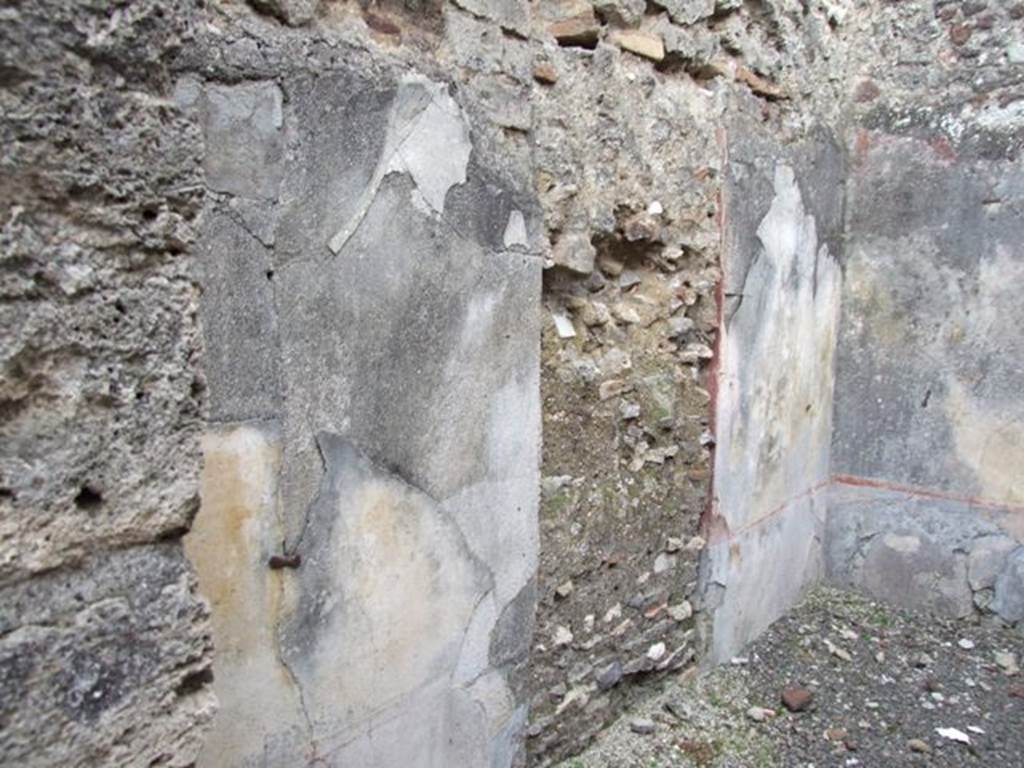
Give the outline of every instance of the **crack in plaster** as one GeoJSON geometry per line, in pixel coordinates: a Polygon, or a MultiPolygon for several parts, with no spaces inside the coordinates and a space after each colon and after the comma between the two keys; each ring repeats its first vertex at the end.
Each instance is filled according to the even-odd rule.
{"type": "MultiPolygon", "coordinates": [[[[275,505],[282,531],[282,551],[286,554],[293,554],[298,552],[305,538],[314,507],[319,499],[320,493],[316,493],[307,503],[299,533],[292,546],[288,548],[287,533],[281,517],[281,504],[275,505]]],[[[321,439],[323,432],[318,431],[314,428],[311,420],[307,417],[307,426],[310,433],[314,435],[314,440],[320,460],[322,475],[326,475],[329,471],[328,464],[321,439]]]]}
{"type": "MultiPolygon", "coordinates": [[[[309,759],[312,766],[322,761],[319,752],[319,746],[312,718],[309,711],[305,690],[299,678],[285,658],[282,647],[280,617],[275,623],[275,654],[279,664],[285,672],[290,683],[297,693],[300,711],[307,730],[307,737],[312,753],[309,759]]],[[[284,590],[283,581],[278,580],[278,589],[281,594],[284,590]]]]}

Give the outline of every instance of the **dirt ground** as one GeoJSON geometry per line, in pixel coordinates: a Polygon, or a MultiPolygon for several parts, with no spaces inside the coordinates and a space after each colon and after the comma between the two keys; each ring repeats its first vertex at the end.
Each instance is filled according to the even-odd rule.
{"type": "Polygon", "coordinates": [[[624,715],[582,755],[564,762],[560,768],[666,768],[670,766],[714,766],[720,768],[866,766],[1024,766],[1024,676],[1018,666],[1024,662],[1023,631],[967,620],[949,620],[923,614],[908,614],[849,593],[820,589],[771,628],[740,657],[703,674],[687,673],[665,684],[662,691],[624,715]],[[781,697],[788,689],[793,700],[812,695],[806,709],[790,712],[781,697]]]}

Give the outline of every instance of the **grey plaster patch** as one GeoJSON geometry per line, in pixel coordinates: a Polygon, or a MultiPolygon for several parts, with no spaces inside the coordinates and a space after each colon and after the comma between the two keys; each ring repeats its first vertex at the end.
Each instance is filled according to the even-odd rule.
{"type": "Polygon", "coordinates": [[[284,172],[284,131],[283,98],[280,88],[273,82],[257,82],[234,85],[210,85],[205,91],[202,101],[202,117],[206,142],[204,165],[207,186],[217,191],[253,198],[273,200],[277,197],[284,172]]]}
{"type": "Polygon", "coordinates": [[[828,525],[826,541],[828,579],[838,586],[860,588],[879,598],[907,608],[928,608],[948,615],[965,616],[974,611],[972,592],[991,587],[988,573],[999,563],[1005,562],[1005,536],[996,523],[984,520],[969,504],[960,501],[939,499],[900,491],[835,484],[830,491],[828,525]]]}
{"type": "Polygon", "coordinates": [[[522,589],[520,593],[506,605],[493,627],[493,631],[490,636],[489,653],[490,662],[496,667],[504,667],[524,660],[528,654],[532,637],[532,630],[537,599],[535,580],[531,579],[522,589]]]}
{"type": "Polygon", "coordinates": [[[217,421],[271,418],[280,414],[282,406],[279,361],[278,321],[274,297],[276,276],[271,252],[232,217],[224,212],[209,212],[203,221],[197,259],[197,273],[204,288],[204,299],[199,309],[205,344],[205,367],[210,390],[210,418],[217,421]]]}

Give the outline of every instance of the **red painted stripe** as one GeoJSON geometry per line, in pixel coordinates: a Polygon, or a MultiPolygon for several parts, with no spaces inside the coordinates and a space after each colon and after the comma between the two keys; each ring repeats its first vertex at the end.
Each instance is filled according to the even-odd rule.
{"type": "Polygon", "coordinates": [[[974,506],[999,509],[1011,512],[1024,512],[1024,505],[1001,502],[974,496],[960,494],[934,489],[900,484],[888,481],[865,477],[846,475],[834,475],[831,481],[836,484],[857,487],[863,487],[898,492],[914,497],[940,499],[964,503],[974,506]]]}
{"type": "Polygon", "coordinates": [[[725,540],[731,540],[760,526],[776,517],[786,510],[795,503],[811,496],[831,485],[831,480],[824,480],[789,498],[768,512],[734,530],[725,531],[721,529],[714,531],[708,542],[715,543],[725,540]]]}
{"type": "Polygon", "coordinates": [[[717,447],[717,411],[722,349],[722,340],[724,332],[724,290],[726,270],[726,234],[728,197],[725,193],[728,173],[728,134],[725,126],[719,126],[716,132],[716,138],[721,154],[721,172],[719,178],[719,187],[716,195],[717,209],[717,223],[719,230],[719,259],[720,277],[715,292],[717,326],[713,348],[713,355],[708,367],[705,383],[709,396],[709,431],[715,441],[709,448],[709,483],[705,505],[700,521],[699,526],[705,538],[710,540],[714,532],[713,520],[716,514],[715,477],[715,470],[717,447]]]}
{"type": "Polygon", "coordinates": [[[939,490],[905,485],[877,479],[847,475],[834,475],[828,480],[823,481],[790,498],[763,515],[735,530],[729,530],[722,525],[710,531],[709,543],[718,543],[731,540],[773,519],[788,509],[791,505],[808,497],[827,487],[839,485],[877,489],[901,493],[913,497],[938,499],[965,503],[971,506],[988,508],[1015,514],[1024,513],[1024,505],[1011,504],[978,497],[947,492],[939,490]]]}

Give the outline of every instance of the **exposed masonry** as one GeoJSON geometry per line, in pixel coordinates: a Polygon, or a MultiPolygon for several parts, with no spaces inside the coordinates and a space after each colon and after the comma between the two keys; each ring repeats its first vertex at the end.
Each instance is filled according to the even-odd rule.
{"type": "Polygon", "coordinates": [[[818,579],[897,601],[1019,626],[1024,619],[1024,534],[1021,267],[1024,5],[1015,3],[677,0],[256,1],[243,3],[38,3],[1,10],[3,308],[0,506],[0,762],[39,765],[547,765],[579,749],[652,681],[737,652],[818,579]]]}

